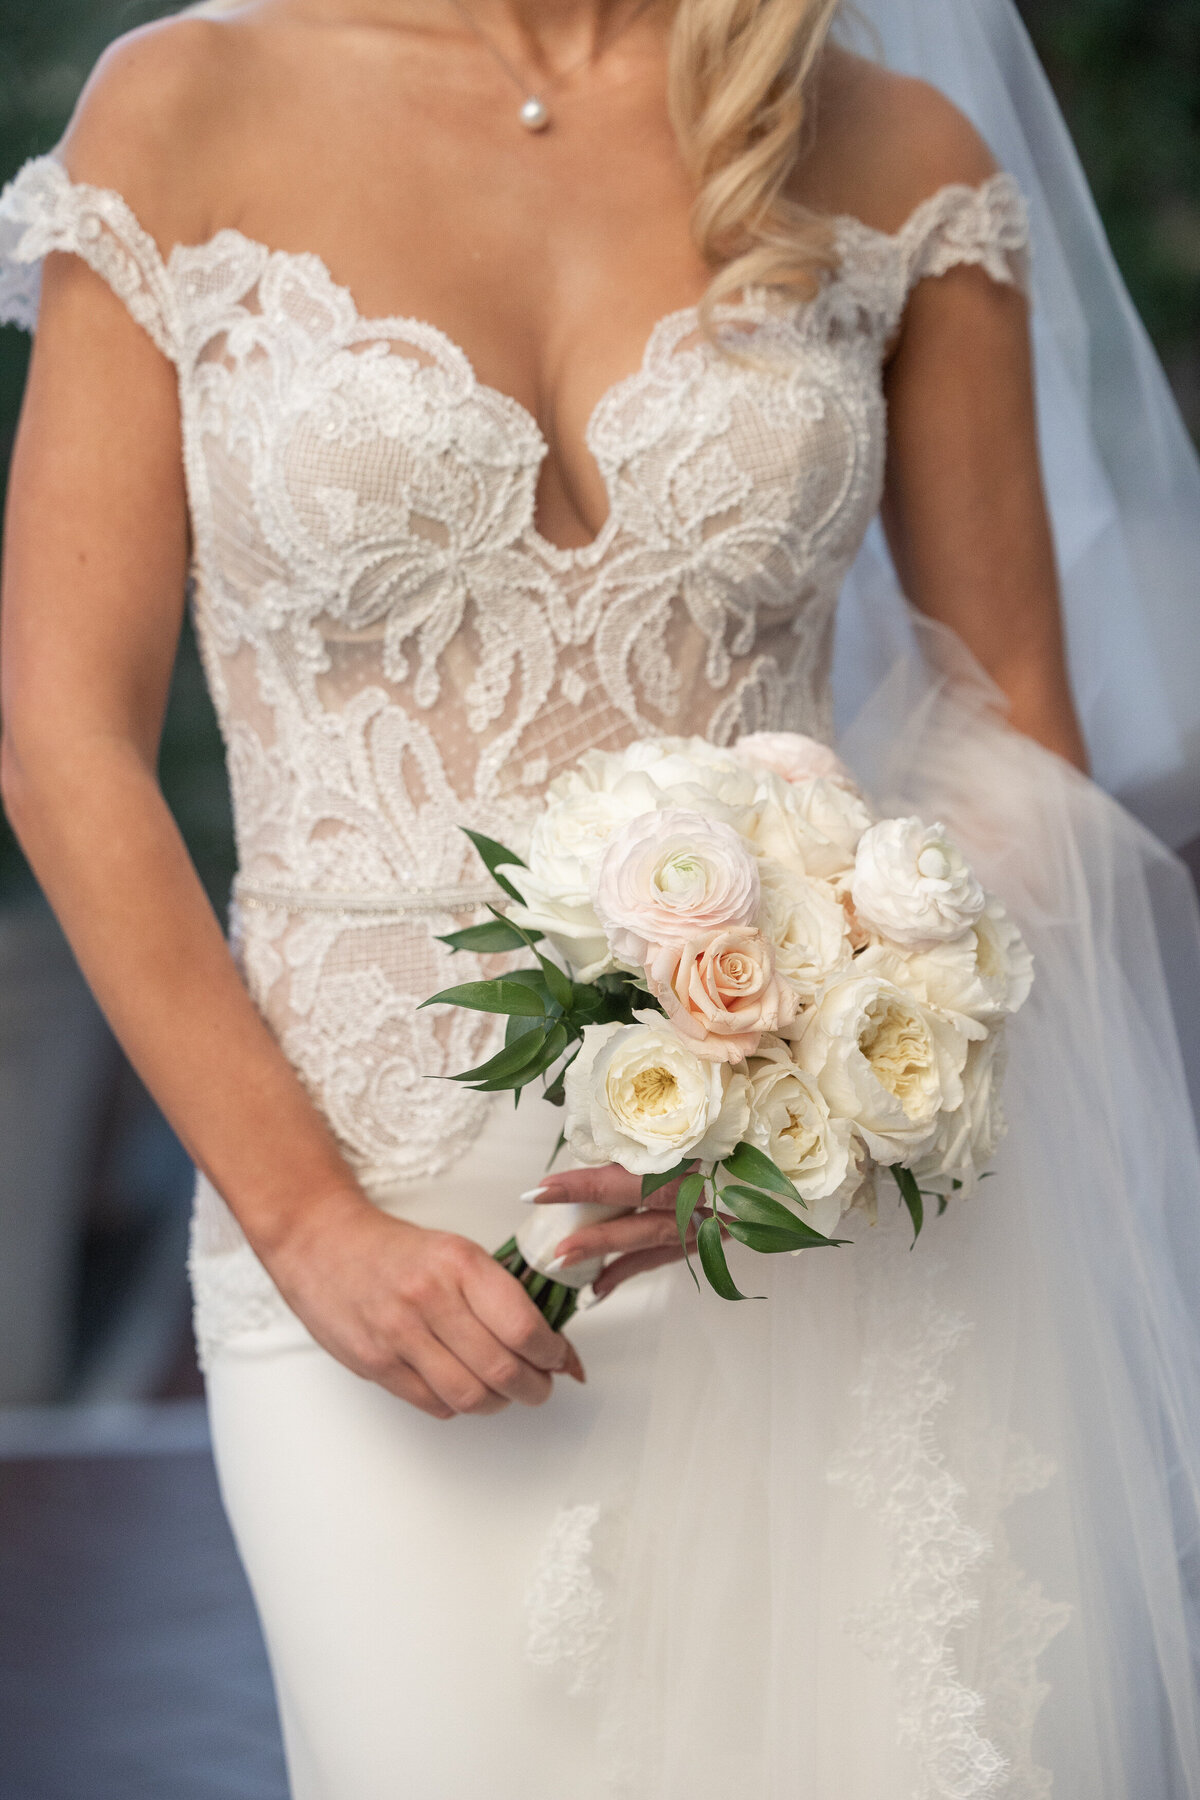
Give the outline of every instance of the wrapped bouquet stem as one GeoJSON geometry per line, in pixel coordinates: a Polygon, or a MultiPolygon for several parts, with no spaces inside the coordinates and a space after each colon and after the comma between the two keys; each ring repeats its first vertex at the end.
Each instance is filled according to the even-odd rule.
{"type": "MultiPolygon", "coordinates": [[[[825,746],[794,734],[756,734],[725,750],[698,739],[641,739],[619,753],[590,752],[551,785],[525,860],[492,839],[468,833],[506,898],[489,921],[449,934],[448,945],[480,952],[527,952],[528,965],[442,991],[427,1000],[505,1015],[505,1043],[487,1062],[453,1077],[483,1092],[539,1090],[565,1113],[561,1142],[584,1164],[614,1163],[642,1178],[642,1199],[677,1181],[676,1220],[685,1255],[693,1235],[703,1276],[723,1299],[744,1299],[728,1266],[726,1238],[764,1255],[838,1245],[837,1224],[852,1209],[874,1214],[884,1174],[920,1234],[927,1201],[971,1196],[1000,1136],[1004,1024],[1030,992],[1032,960],[1013,922],[980,884],[942,827],[913,818],[875,819],[847,771],[825,746]]],[[[576,1224],[558,1206],[554,1223],[527,1225],[497,1253],[555,1325],[565,1324],[592,1269],[554,1270],[552,1244],[576,1224]]]]}

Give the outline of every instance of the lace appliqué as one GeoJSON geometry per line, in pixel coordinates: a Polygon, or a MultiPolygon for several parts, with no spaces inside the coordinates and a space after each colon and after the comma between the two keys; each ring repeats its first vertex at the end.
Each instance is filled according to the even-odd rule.
{"type": "MultiPolygon", "coordinates": [[[[1012,1560],[998,1518],[984,1534],[969,1519],[968,1487],[954,1472],[938,1440],[938,1418],[953,1393],[949,1363],[972,1329],[966,1318],[943,1309],[937,1299],[938,1265],[931,1255],[919,1269],[898,1270],[883,1243],[860,1242],[855,1253],[877,1260],[868,1329],[870,1345],[855,1395],[860,1411],[853,1437],[829,1470],[829,1480],[875,1517],[891,1563],[887,1590],[848,1619],[846,1627],[867,1654],[886,1663],[895,1678],[899,1740],[912,1753],[916,1780],[912,1800],[1045,1800],[1051,1779],[1032,1759],[1032,1727],[1047,1688],[1037,1679],[1037,1659],[1069,1615],[1069,1608],[1050,1602],[1012,1560]],[[980,1609],[987,1594],[988,1641],[981,1662],[979,1692],[963,1682],[955,1653],[955,1635],[980,1609]]],[[[1054,1465],[1013,1439],[1002,1446],[1004,1475],[998,1509],[1050,1482],[1054,1465]]]]}
{"type": "Polygon", "coordinates": [[[594,1540],[601,1521],[601,1508],[596,1503],[583,1503],[559,1511],[540,1550],[525,1596],[526,1658],[537,1669],[561,1672],[565,1692],[575,1698],[593,1692],[599,1683],[612,1639],[613,1613],[594,1566],[594,1540]]]}
{"type": "Polygon", "coordinates": [[[73,183],[56,159],[45,156],[28,165],[0,197],[0,322],[12,322],[31,332],[35,328],[40,298],[41,263],[47,254],[64,250],[78,255],[106,281],[162,352],[174,361],[180,353],[174,296],[156,246],[118,194],[73,183]]]}

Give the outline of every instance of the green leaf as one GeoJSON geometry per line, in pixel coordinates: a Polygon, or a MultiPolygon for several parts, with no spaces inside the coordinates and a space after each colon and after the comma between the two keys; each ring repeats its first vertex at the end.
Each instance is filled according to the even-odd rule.
{"type": "Polygon", "coordinates": [[[540,1050],[546,1041],[547,1033],[545,1028],[535,1023],[533,1029],[522,1034],[513,1042],[484,1063],[474,1068],[449,1078],[461,1082],[492,1081],[511,1076],[527,1065],[540,1050]]]}
{"type": "Polygon", "coordinates": [[[479,953],[496,953],[525,947],[530,941],[522,931],[500,915],[489,921],[440,936],[438,940],[446,944],[453,950],[473,951],[479,953]]]}
{"type": "Polygon", "coordinates": [[[703,1269],[710,1284],[720,1297],[733,1301],[740,1301],[750,1297],[741,1293],[734,1282],[728,1267],[721,1238],[721,1227],[716,1218],[710,1216],[701,1223],[697,1235],[697,1244],[703,1269]]]}
{"type": "Polygon", "coordinates": [[[937,1214],[940,1218],[947,1210],[949,1202],[946,1195],[942,1194],[938,1196],[937,1214]]]}
{"type": "Polygon", "coordinates": [[[525,899],[512,882],[499,872],[501,865],[520,867],[526,866],[516,854],[494,840],[463,827],[465,834],[473,844],[491,875],[504,892],[523,905],[525,899]]]}
{"type": "Polygon", "coordinates": [[[509,971],[500,979],[519,983],[532,989],[542,1000],[544,1010],[548,1012],[556,1011],[555,1004],[550,995],[543,972],[540,967],[535,969],[520,969],[509,971]]]}
{"type": "Polygon", "coordinates": [[[804,1203],[795,1186],[777,1166],[769,1156],[755,1146],[743,1141],[738,1144],[731,1156],[725,1158],[722,1167],[739,1181],[744,1181],[794,1201],[803,1207],[804,1203]]]}
{"type": "MultiPolygon", "coordinates": [[[[719,1198],[742,1222],[757,1229],[787,1232],[792,1238],[791,1248],[819,1247],[843,1243],[847,1241],[832,1239],[820,1233],[781,1204],[754,1190],[732,1185],[720,1189],[719,1198]]],[[[747,1242],[729,1221],[723,1221],[733,1236],[747,1242]]]]}
{"type": "Polygon", "coordinates": [[[511,1075],[478,1082],[472,1087],[475,1092],[491,1092],[511,1089],[518,1092],[543,1073],[556,1061],[566,1047],[568,1040],[567,1028],[558,1021],[548,1032],[541,1047],[534,1052],[532,1059],[511,1075]]]}
{"type": "Polygon", "coordinates": [[[594,986],[586,984],[574,983],[569,1009],[572,1013],[588,1018],[599,1012],[606,1003],[607,998],[603,992],[594,986]]]}
{"type": "Polygon", "coordinates": [[[683,1178],[678,1192],[676,1204],[676,1222],[688,1270],[699,1292],[699,1282],[691,1262],[687,1240],[693,1214],[704,1192],[705,1177],[698,1171],[683,1178]]]}
{"type": "Polygon", "coordinates": [[[536,952],[551,998],[565,1010],[571,1006],[574,996],[574,985],[568,975],[555,962],[536,952]]]}
{"type": "Polygon", "coordinates": [[[647,1174],[642,1177],[641,1190],[641,1197],[644,1202],[655,1192],[669,1184],[686,1173],[695,1158],[686,1158],[666,1172],[658,1174],[647,1174]]]}
{"type": "Polygon", "coordinates": [[[544,1025],[544,1016],[536,1017],[531,1016],[511,1015],[506,1026],[505,1041],[507,1045],[513,1044],[521,1037],[531,1032],[542,1029],[544,1025]]]}
{"type": "Polygon", "coordinates": [[[795,1233],[771,1226],[743,1222],[735,1218],[722,1220],[723,1225],[730,1236],[758,1253],[771,1254],[791,1252],[808,1247],[795,1233]]]}
{"type": "Polygon", "coordinates": [[[447,1004],[492,1013],[538,1017],[544,1015],[546,1009],[540,996],[528,986],[505,977],[496,980],[471,982],[439,992],[421,1003],[422,1007],[438,1004],[447,1004]]]}
{"type": "Polygon", "coordinates": [[[914,1245],[922,1229],[924,1212],[922,1194],[915,1177],[907,1167],[899,1164],[890,1165],[890,1170],[897,1184],[903,1201],[909,1212],[914,1231],[914,1245]]]}

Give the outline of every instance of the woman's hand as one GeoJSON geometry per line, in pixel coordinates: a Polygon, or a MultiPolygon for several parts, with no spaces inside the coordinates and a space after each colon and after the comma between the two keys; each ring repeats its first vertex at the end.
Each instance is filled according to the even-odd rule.
{"type": "MultiPolygon", "coordinates": [[[[679,1239],[675,1211],[679,1180],[662,1187],[642,1202],[640,1178],[615,1165],[558,1171],[547,1175],[536,1192],[536,1205],[579,1202],[639,1208],[634,1212],[573,1231],[556,1247],[564,1268],[599,1256],[614,1256],[592,1286],[598,1300],[633,1276],[683,1258],[684,1251],[679,1239]]],[[[707,1213],[697,1207],[689,1234],[689,1250],[695,1247],[695,1229],[707,1213]]]]}
{"type": "Polygon", "coordinates": [[[575,1348],[548,1324],[523,1289],[479,1244],[456,1234],[423,1228],[388,1216],[352,1192],[324,1203],[264,1258],[274,1280],[317,1341],[347,1367],[438,1419],[464,1413],[491,1414],[515,1401],[535,1407],[549,1398],[554,1373],[585,1379],[575,1348]]]}

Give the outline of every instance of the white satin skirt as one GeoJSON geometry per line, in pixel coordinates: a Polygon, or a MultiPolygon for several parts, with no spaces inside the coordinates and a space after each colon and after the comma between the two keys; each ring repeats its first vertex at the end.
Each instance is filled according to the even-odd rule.
{"type": "MultiPolygon", "coordinates": [[[[1154,1800],[1200,1800],[1200,1330],[1200,1158],[1177,1024],[1200,1019],[1200,927],[1183,868],[1088,782],[999,723],[979,687],[899,671],[843,746],[882,808],[943,818],[1025,930],[1037,959],[1035,991],[1011,1032],[1006,1137],[978,1197],[929,1220],[916,1248],[896,1199],[844,1249],[736,1261],[740,1286],[767,1298],[731,1305],[695,1289],[680,1266],[632,1283],[570,1327],[589,1374],[586,1389],[561,1381],[546,1407],[437,1424],[338,1367],[295,1322],[233,1339],[215,1354],[208,1384],[221,1482],[275,1667],[296,1800],[1154,1800]]],[[[444,1177],[395,1201],[409,1217],[465,1231],[492,1248],[508,1234],[558,1129],[550,1109],[501,1099],[475,1149],[444,1177]]]]}

